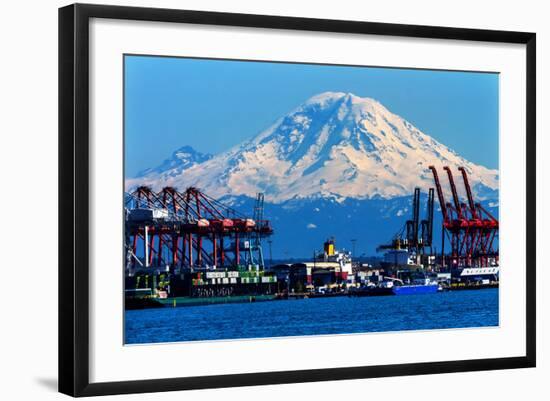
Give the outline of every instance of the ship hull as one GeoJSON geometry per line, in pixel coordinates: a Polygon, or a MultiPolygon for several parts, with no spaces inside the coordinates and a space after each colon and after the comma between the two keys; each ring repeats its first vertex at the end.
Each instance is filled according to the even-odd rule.
{"type": "Polygon", "coordinates": [[[428,285],[413,285],[395,286],[392,288],[394,295],[408,295],[423,294],[434,293],[438,292],[439,284],[430,284],[428,285]]]}
{"type": "Polygon", "coordinates": [[[376,287],[368,288],[356,291],[349,294],[352,296],[382,296],[405,295],[425,294],[434,293],[438,292],[439,286],[438,284],[430,284],[428,285],[408,285],[388,287],[376,287]]]}

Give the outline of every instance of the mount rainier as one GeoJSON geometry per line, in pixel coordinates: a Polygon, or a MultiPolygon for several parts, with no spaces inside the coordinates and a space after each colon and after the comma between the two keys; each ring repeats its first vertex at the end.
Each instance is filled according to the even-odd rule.
{"type": "Polygon", "coordinates": [[[296,198],[325,197],[364,199],[379,197],[387,199],[410,194],[415,186],[426,188],[434,185],[428,166],[432,164],[438,166],[449,165],[455,172],[457,167],[464,166],[475,184],[474,192],[479,196],[486,197],[487,190],[498,190],[498,172],[469,162],[444,145],[423,133],[407,121],[391,112],[378,102],[369,98],[361,98],[352,94],[327,92],[313,97],[255,137],[214,157],[194,153],[189,147],[182,148],[184,154],[190,156],[179,163],[169,160],[153,170],[148,170],[126,182],[127,189],[144,183],[158,189],[167,185],[182,188],[192,185],[200,187],[212,196],[241,195],[254,196],[258,192],[264,192],[266,200],[277,203],[296,198]]]}
{"type": "MultiPolygon", "coordinates": [[[[218,155],[207,155],[197,152],[187,145],[179,149],[158,167],[142,171],[135,177],[126,179],[125,185],[127,192],[140,185],[147,185],[158,191],[165,186],[172,186],[182,190],[189,186],[196,186],[208,194],[244,208],[252,207],[252,200],[259,191],[265,193],[266,216],[272,218],[275,232],[291,230],[297,234],[273,237],[274,255],[283,255],[286,249],[299,243],[299,256],[309,255],[328,235],[345,236],[342,241],[358,238],[366,243],[361,250],[371,254],[377,243],[389,239],[400,227],[410,206],[410,196],[417,185],[424,192],[435,184],[428,166],[435,165],[440,171],[443,166],[448,166],[458,174],[458,166],[464,166],[469,174],[475,196],[497,212],[499,176],[497,171],[470,162],[389,110],[376,100],[339,92],[326,92],[311,98],[256,136],[218,155]],[[357,218],[354,213],[360,213],[362,223],[377,224],[376,236],[369,234],[365,224],[352,224],[357,218]]],[[[451,196],[445,176],[441,175],[446,195],[451,196]]],[[[460,194],[464,194],[461,180],[456,180],[460,194]]]]}

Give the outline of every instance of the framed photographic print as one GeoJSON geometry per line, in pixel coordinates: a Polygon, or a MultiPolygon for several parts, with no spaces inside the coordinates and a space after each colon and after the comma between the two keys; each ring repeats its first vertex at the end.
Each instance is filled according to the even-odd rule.
{"type": "Polygon", "coordinates": [[[535,366],[535,33],[529,33],[207,12],[77,4],[59,9],[59,208],[59,390],[65,394],[83,396],[529,367],[535,366]]]}

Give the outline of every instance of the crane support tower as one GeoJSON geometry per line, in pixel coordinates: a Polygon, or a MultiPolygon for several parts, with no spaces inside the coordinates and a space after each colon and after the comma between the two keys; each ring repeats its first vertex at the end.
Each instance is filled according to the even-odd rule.
{"type": "Polygon", "coordinates": [[[425,263],[427,259],[422,256],[432,256],[433,223],[434,213],[434,188],[429,189],[427,200],[426,215],[424,219],[420,220],[420,202],[421,195],[420,188],[414,188],[412,204],[412,219],[406,221],[404,227],[395,235],[390,244],[382,244],[377,247],[377,251],[406,249],[410,255],[416,258],[415,263],[425,263]]]}
{"type": "Polygon", "coordinates": [[[419,221],[420,199],[420,188],[415,188],[414,190],[412,208],[412,220],[408,220],[406,223],[406,236],[409,247],[411,249],[417,250],[420,244],[419,237],[419,221]]]}
{"type": "Polygon", "coordinates": [[[429,249],[428,254],[432,255],[433,247],[432,249],[433,233],[434,205],[434,188],[429,188],[427,203],[427,210],[426,219],[421,220],[421,233],[422,243],[425,249],[429,249]]]}

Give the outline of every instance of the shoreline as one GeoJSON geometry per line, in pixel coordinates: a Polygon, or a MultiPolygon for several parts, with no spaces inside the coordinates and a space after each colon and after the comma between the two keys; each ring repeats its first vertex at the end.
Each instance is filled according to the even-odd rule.
{"type": "MultiPolygon", "coordinates": [[[[320,294],[312,293],[276,294],[246,295],[218,297],[180,297],[158,298],[127,298],[125,301],[125,311],[147,309],[164,308],[187,307],[212,305],[263,302],[286,300],[309,299],[331,298],[338,297],[347,297],[351,294],[347,292],[320,294]]],[[[484,284],[486,285],[454,286],[445,289],[441,292],[465,291],[472,290],[495,289],[499,288],[499,284],[484,284]]]]}

